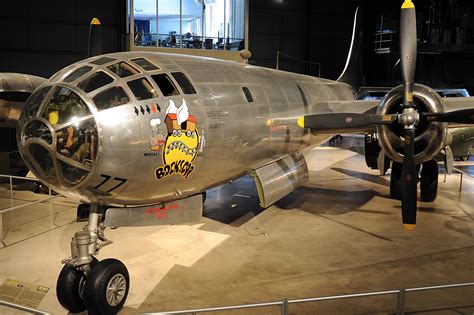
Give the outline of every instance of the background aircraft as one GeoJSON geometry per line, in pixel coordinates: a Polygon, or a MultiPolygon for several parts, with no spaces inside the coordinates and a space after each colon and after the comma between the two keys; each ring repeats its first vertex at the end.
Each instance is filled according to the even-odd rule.
{"type": "MultiPolygon", "coordinates": [[[[127,52],[96,56],[74,64],[58,72],[36,90],[26,103],[18,124],[18,147],[29,168],[45,183],[61,194],[91,205],[88,226],[75,234],[71,244],[71,257],[66,259],[56,285],[59,302],[71,312],[117,313],[125,303],[129,288],[129,276],[126,267],[118,260],[106,259],[99,262],[95,257],[103,246],[110,244],[103,233],[106,226],[132,226],[189,222],[202,214],[202,195],[207,189],[249,172],[255,177],[261,205],[267,207],[304,183],[309,178],[306,163],[300,152],[325,142],[333,133],[372,131],[377,124],[378,140],[384,154],[392,160],[391,195],[402,200],[402,222],[411,229],[416,222],[416,186],[419,177],[422,199],[435,199],[438,170],[434,158],[448,143],[447,131],[449,122],[465,124],[474,122],[473,100],[469,98],[443,99],[431,88],[412,83],[416,58],[416,36],[414,6],[409,0],[402,7],[402,66],[405,85],[394,88],[380,101],[354,101],[354,95],[360,84],[359,44],[360,26],[356,17],[351,48],[346,66],[339,80],[333,81],[207,58],[158,53],[127,52]]],[[[92,25],[91,51],[99,52],[97,34],[92,25]]]]}

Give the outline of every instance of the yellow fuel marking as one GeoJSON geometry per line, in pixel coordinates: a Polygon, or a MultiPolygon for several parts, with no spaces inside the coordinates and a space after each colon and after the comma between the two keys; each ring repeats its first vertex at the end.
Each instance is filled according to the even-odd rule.
{"type": "Polygon", "coordinates": [[[416,226],[416,224],[403,224],[403,225],[405,229],[405,230],[410,231],[414,230],[416,226]]]}

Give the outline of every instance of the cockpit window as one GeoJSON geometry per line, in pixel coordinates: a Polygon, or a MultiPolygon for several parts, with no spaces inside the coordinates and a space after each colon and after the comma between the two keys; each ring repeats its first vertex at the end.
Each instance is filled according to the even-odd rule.
{"type": "Polygon", "coordinates": [[[29,151],[31,155],[36,161],[38,165],[46,177],[46,178],[42,179],[53,184],[57,184],[58,180],[51,155],[47,149],[40,145],[33,142],[29,147],[29,151]]]}
{"type": "Polygon", "coordinates": [[[91,63],[97,65],[102,65],[110,62],[115,60],[115,59],[107,57],[102,57],[100,58],[90,62],[91,63]]]}
{"type": "Polygon", "coordinates": [[[248,87],[242,87],[243,92],[247,100],[247,102],[254,102],[253,97],[248,87]]]}
{"type": "Polygon", "coordinates": [[[49,121],[50,124],[54,127],[67,123],[76,121],[83,117],[91,115],[91,113],[86,105],[79,96],[68,88],[59,86],[57,86],[47,101],[44,105],[40,116],[49,121]]]}
{"type": "Polygon", "coordinates": [[[59,159],[59,163],[64,179],[65,182],[67,186],[73,186],[81,182],[89,173],[90,172],[67,163],[59,159]]]}
{"type": "Polygon", "coordinates": [[[152,75],[152,78],[156,83],[160,89],[164,96],[180,95],[175,85],[171,79],[167,74],[163,73],[162,74],[152,75]]]}
{"type": "Polygon", "coordinates": [[[180,72],[174,72],[170,74],[173,76],[180,86],[184,94],[196,94],[196,92],[192,84],[184,73],[180,72]]]}
{"type": "Polygon", "coordinates": [[[143,58],[136,58],[131,60],[132,61],[136,64],[142,68],[147,71],[156,70],[161,69],[147,60],[143,58]]]}
{"type": "Polygon", "coordinates": [[[94,119],[92,118],[76,123],[78,124],[72,124],[56,131],[57,143],[57,152],[67,159],[63,158],[66,162],[74,164],[74,162],[79,163],[89,169],[94,163],[96,156],[98,145],[98,138],[96,125],[94,119]]]}
{"type": "Polygon", "coordinates": [[[27,139],[34,138],[41,139],[45,141],[46,143],[51,145],[53,142],[52,136],[49,129],[47,125],[46,125],[42,122],[37,120],[33,120],[26,125],[23,131],[22,139],[22,143],[24,143],[27,139]]]}
{"type": "Polygon", "coordinates": [[[126,62],[118,62],[120,63],[112,64],[106,68],[120,77],[123,78],[139,73],[139,71],[126,62]]]}
{"type": "Polygon", "coordinates": [[[108,84],[112,82],[114,80],[110,76],[101,71],[99,71],[90,76],[86,79],[78,84],[78,87],[84,91],[84,92],[88,93],[108,84]]]}
{"type": "Polygon", "coordinates": [[[125,104],[129,102],[129,98],[121,87],[113,87],[97,94],[93,99],[94,102],[97,108],[100,110],[106,109],[114,107],[125,104]]]}
{"type": "Polygon", "coordinates": [[[24,122],[36,116],[36,114],[43,100],[48,92],[50,91],[51,87],[45,87],[39,90],[38,90],[31,95],[25,104],[24,109],[22,112],[21,117],[21,121],[24,122]]]}
{"type": "Polygon", "coordinates": [[[128,82],[127,83],[129,87],[130,88],[137,99],[138,100],[143,100],[158,97],[157,93],[151,84],[148,80],[144,78],[139,79],[128,82]]]}
{"type": "Polygon", "coordinates": [[[65,82],[69,83],[74,81],[88,72],[93,68],[89,66],[84,66],[79,68],[74,71],[64,79],[64,83],[65,82]]]}

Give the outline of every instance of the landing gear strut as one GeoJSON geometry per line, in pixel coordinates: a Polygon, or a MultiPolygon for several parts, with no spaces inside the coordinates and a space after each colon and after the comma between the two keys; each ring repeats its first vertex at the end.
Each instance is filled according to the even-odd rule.
{"type": "Polygon", "coordinates": [[[104,235],[105,226],[100,222],[104,214],[95,203],[90,206],[89,220],[88,225],[84,227],[84,230],[76,233],[72,239],[71,244],[71,256],[63,261],[65,264],[58,278],[57,287],[57,297],[62,306],[72,313],[81,312],[87,309],[89,314],[116,314],[123,306],[127,297],[130,283],[128,272],[124,264],[115,259],[106,259],[100,262],[94,257],[102,247],[111,244],[111,241],[107,240],[104,235]]]}
{"type": "Polygon", "coordinates": [[[390,185],[390,198],[392,199],[401,200],[401,182],[402,164],[401,164],[394,161],[393,160],[391,168],[390,185]]]}
{"type": "Polygon", "coordinates": [[[431,159],[430,161],[423,163],[421,171],[420,182],[420,197],[423,202],[431,202],[435,200],[437,196],[438,180],[438,174],[439,174],[437,161],[431,159]]]}

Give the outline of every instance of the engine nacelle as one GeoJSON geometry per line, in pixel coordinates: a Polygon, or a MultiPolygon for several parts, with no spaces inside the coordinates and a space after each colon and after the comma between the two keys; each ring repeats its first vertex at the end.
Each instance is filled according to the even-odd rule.
{"type": "Polygon", "coordinates": [[[294,154],[275,162],[254,170],[251,174],[255,179],[261,207],[266,208],[287,195],[303,184],[308,180],[308,168],[304,156],[300,154],[294,154]]]}
{"type": "Polygon", "coordinates": [[[35,76],[15,73],[0,73],[0,127],[16,128],[17,122],[23,108],[23,106],[27,99],[36,88],[46,81],[46,79],[35,76]]]}
{"type": "MultiPolygon", "coordinates": [[[[441,150],[445,145],[447,137],[447,123],[439,122],[421,122],[416,126],[415,141],[415,162],[418,164],[426,162],[433,159],[441,150]]],[[[377,131],[379,138],[379,144],[386,154],[395,162],[402,163],[403,159],[404,140],[403,135],[403,126],[399,124],[391,125],[377,125],[377,131]]],[[[429,112],[436,113],[445,111],[443,100],[435,91],[428,87],[420,84],[414,84],[413,93],[416,107],[418,112],[429,112]]],[[[389,92],[382,100],[377,109],[377,113],[382,115],[387,114],[401,113],[403,109],[402,103],[403,93],[403,86],[400,85],[389,92]]]]}

